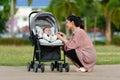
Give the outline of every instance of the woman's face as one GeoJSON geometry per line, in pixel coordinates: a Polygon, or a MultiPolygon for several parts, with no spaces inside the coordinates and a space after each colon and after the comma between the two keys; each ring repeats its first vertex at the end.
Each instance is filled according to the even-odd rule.
{"type": "Polygon", "coordinates": [[[71,30],[73,25],[73,22],[69,21],[70,20],[66,20],[66,25],[67,29],[71,30]]]}

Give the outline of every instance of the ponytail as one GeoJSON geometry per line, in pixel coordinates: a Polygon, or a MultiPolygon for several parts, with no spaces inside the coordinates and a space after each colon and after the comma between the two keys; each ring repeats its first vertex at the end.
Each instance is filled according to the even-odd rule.
{"type": "Polygon", "coordinates": [[[79,22],[79,27],[82,29],[84,29],[83,23],[80,17],[79,16],[77,17],[79,22]]]}

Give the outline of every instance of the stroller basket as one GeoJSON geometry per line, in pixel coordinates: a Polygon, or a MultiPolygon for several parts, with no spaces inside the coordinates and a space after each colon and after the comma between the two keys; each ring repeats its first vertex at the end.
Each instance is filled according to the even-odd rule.
{"type": "Polygon", "coordinates": [[[57,60],[57,61],[61,59],[60,50],[60,46],[51,46],[53,47],[49,46],[41,46],[41,53],[40,51],[41,55],[40,57],[39,54],[36,54],[35,56],[38,61],[39,59],[42,60],[57,60]]]}

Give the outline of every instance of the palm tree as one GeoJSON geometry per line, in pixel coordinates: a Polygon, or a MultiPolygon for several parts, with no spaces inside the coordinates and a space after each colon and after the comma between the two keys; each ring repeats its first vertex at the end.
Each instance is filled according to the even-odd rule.
{"type": "MultiPolygon", "coordinates": [[[[116,15],[113,15],[116,8],[120,8],[120,1],[118,0],[103,0],[101,3],[103,7],[104,11],[103,13],[106,23],[106,28],[105,32],[106,36],[106,43],[107,45],[110,44],[111,40],[111,22],[114,22],[114,18],[112,21],[111,17],[114,17],[112,16],[117,17],[116,15]]],[[[116,12],[116,14],[117,14],[117,13],[116,12]]],[[[116,21],[115,20],[115,22],[116,22],[116,21]]]]}
{"type": "MultiPolygon", "coordinates": [[[[10,0],[11,8],[11,9],[10,13],[12,22],[11,25],[12,26],[11,33],[12,37],[14,37],[14,30],[13,32],[14,28],[14,12],[15,14],[17,10],[15,4],[16,4],[16,0],[10,0]]],[[[32,2],[32,0],[28,0],[28,4],[29,6],[32,2]]]]}
{"type": "MultiPolygon", "coordinates": [[[[52,12],[58,20],[60,24],[60,27],[62,25],[62,21],[65,21],[65,17],[72,14],[79,15],[80,15],[80,6],[83,6],[84,2],[84,0],[51,0],[51,2],[47,9],[45,10],[52,12]]],[[[69,33],[66,28],[66,33],[69,39],[69,33]]]]}
{"type": "MultiPolygon", "coordinates": [[[[97,1],[93,0],[95,1],[91,0],[85,0],[85,5],[84,6],[86,7],[82,8],[81,14],[83,18],[84,16],[84,27],[86,32],[87,30],[87,26],[90,27],[95,27],[93,28],[95,29],[97,25],[97,16],[99,16],[101,12],[100,11],[100,6],[99,1],[95,0],[97,1]],[[90,24],[93,23],[93,20],[94,20],[94,24],[90,24]],[[92,22],[91,22],[91,21],[92,21],[92,22]]],[[[93,39],[94,37],[94,41],[95,41],[96,34],[95,31],[94,29],[94,36],[93,39]]],[[[96,42],[94,42],[94,43],[95,43],[96,42]]]]}
{"type": "Polygon", "coordinates": [[[27,3],[28,1],[28,6],[30,6],[30,4],[34,1],[32,0],[28,0],[27,3]]]}
{"type": "MultiPolygon", "coordinates": [[[[11,22],[11,36],[14,37],[14,14],[17,10],[15,5],[16,1],[17,0],[10,0],[10,16],[11,20],[10,18],[11,22]]],[[[8,2],[9,4],[9,1],[8,2]]]]}
{"type": "Polygon", "coordinates": [[[12,28],[11,29],[11,36],[14,37],[14,30],[13,32],[14,28],[14,9],[15,5],[13,4],[15,4],[15,0],[10,0],[11,4],[11,11],[10,11],[12,23],[11,24],[12,28]]]}

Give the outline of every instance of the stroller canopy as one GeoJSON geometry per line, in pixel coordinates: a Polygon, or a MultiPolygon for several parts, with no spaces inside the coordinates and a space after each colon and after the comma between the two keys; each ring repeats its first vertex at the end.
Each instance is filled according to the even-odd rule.
{"type": "Polygon", "coordinates": [[[29,24],[30,31],[31,31],[37,27],[35,26],[38,26],[42,28],[44,28],[46,26],[47,27],[51,27],[49,28],[54,27],[54,32],[58,32],[59,31],[58,28],[57,20],[56,19],[51,13],[47,12],[38,12],[38,14],[37,12],[35,16],[33,16],[33,17],[29,24]]]}

